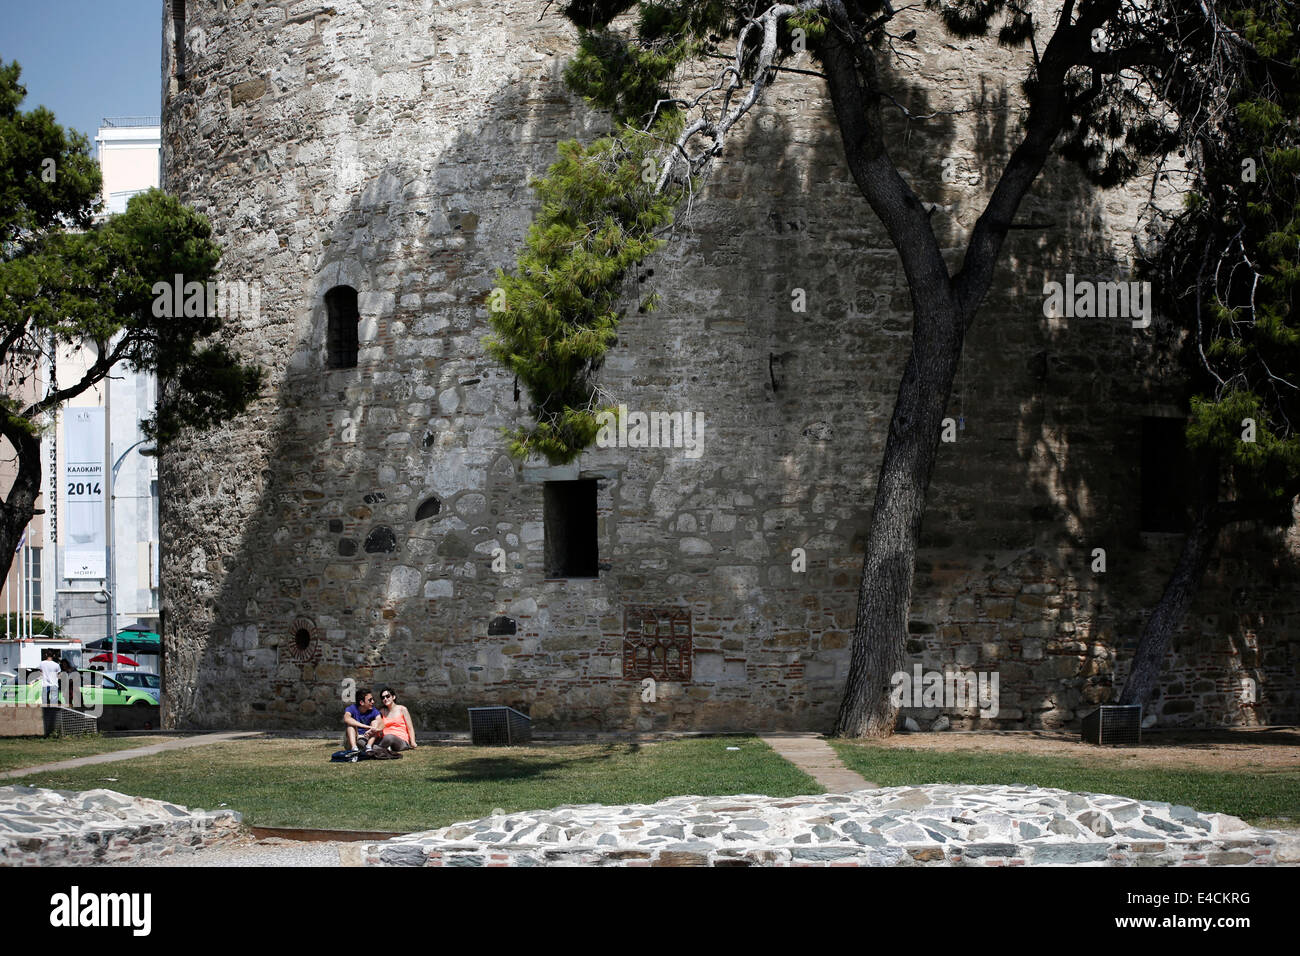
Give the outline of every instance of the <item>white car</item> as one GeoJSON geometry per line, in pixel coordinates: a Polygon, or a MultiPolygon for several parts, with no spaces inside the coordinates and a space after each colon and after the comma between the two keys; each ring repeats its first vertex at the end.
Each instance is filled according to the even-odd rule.
{"type": "Polygon", "coordinates": [[[159,675],[151,672],[126,670],[104,671],[104,674],[129,688],[136,688],[152,692],[155,697],[161,697],[161,684],[159,675]]]}

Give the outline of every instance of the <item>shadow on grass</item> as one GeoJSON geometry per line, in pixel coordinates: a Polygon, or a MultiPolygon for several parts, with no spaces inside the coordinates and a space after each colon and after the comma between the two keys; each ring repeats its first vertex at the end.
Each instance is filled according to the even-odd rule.
{"type": "MultiPolygon", "coordinates": [[[[1278,746],[1300,748],[1300,727],[1277,727],[1264,729],[1227,727],[1204,729],[1165,729],[1143,730],[1142,745],[1120,749],[1141,749],[1145,747],[1183,747],[1195,749],[1227,745],[1240,746],[1278,746]]],[[[1079,731],[1063,730],[981,730],[964,736],[988,738],[1004,738],[1074,743],[1082,743],[1079,731]]],[[[821,739],[842,741],[869,746],[871,741],[827,737],[821,739]]],[[[899,734],[896,739],[904,741],[911,735],[899,734]]],[[[931,735],[922,733],[916,736],[923,738],[931,735]]],[[[1103,746],[1100,751],[1115,749],[1103,746]]]]}
{"type": "Polygon", "coordinates": [[[1300,748],[1300,728],[1280,727],[1260,730],[1247,730],[1230,728],[1199,730],[1145,732],[1143,742],[1153,746],[1183,746],[1193,749],[1224,745],[1248,746],[1253,745],[1268,745],[1300,748]]]}
{"type": "Polygon", "coordinates": [[[429,778],[429,782],[440,783],[462,782],[467,783],[493,781],[522,780],[543,777],[549,773],[607,762],[615,757],[641,753],[640,743],[605,744],[600,753],[566,759],[531,759],[526,756],[489,756],[466,759],[447,766],[441,774],[429,778]]]}

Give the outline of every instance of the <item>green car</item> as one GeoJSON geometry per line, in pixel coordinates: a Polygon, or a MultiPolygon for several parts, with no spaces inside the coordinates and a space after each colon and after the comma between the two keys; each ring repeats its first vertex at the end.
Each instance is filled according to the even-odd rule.
{"type": "MultiPolygon", "coordinates": [[[[158,691],[147,688],[129,687],[99,671],[80,670],[81,682],[81,705],[88,708],[103,706],[159,706],[158,691]]],[[[0,703],[17,703],[27,705],[39,705],[41,700],[39,672],[26,685],[20,686],[10,684],[0,685],[0,703]]],[[[60,703],[67,707],[67,702],[60,694],[60,703]]]]}

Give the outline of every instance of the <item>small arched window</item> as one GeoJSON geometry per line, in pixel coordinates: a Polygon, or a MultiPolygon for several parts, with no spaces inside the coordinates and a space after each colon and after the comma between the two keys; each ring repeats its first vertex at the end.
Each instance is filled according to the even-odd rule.
{"type": "Polygon", "coordinates": [[[331,368],[355,368],[358,363],[358,331],[359,315],[357,290],[349,286],[335,286],[324,295],[328,314],[327,337],[327,365],[331,368]]]}

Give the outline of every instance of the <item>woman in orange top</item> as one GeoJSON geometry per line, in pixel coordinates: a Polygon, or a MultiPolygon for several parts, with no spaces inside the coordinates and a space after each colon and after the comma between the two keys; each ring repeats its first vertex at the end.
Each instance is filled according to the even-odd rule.
{"type": "Polygon", "coordinates": [[[372,725],[377,741],[374,745],[375,750],[381,748],[390,754],[417,747],[414,728],[409,712],[405,706],[396,703],[395,695],[390,688],[385,687],[380,692],[380,707],[381,715],[372,725]]]}

